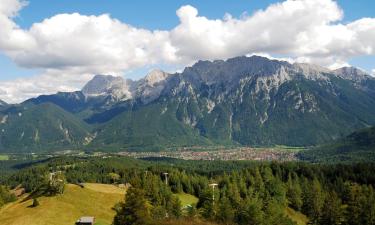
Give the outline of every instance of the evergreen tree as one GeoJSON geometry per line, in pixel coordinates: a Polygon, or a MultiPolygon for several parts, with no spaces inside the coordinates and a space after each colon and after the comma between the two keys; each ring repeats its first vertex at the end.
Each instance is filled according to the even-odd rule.
{"type": "Polygon", "coordinates": [[[305,194],[304,198],[303,209],[304,213],[310,218],[310,223],[314,225],[318,224],[322,212],[322,208],[324,203],[324,197],[322,188],[320,182],[316,179],[315,179],[310,183],[309,188],[305,190],[305,194]]]}
{"type": "Polygon", "coordinates": [[[234,220],[235,215],[235,211],[232,207],[232,205],[227,197],[223,196],[219,201],[217,216],[217,220],[218,220],[224,224],[231,224],[234,220]]]}
{"type": "Polygon", "coordinates": [[[286,193],[288,201],[289,201],[289,206],[298,211],[300,211],[303,204],[302,197],[302,190],[299,182],[298,177],[297,177],[293,179],[289,173],[287,184],[287,193],[286,193]]]}
{"type": "Polygon", "coordinates": [[[125,198],[125,202],[120,210],[115,217],[113,224],[116,225],[144,225],[149,224],[151,220],[150,211],[146,201],[144,191],[138,188],[130,187],[127,191],[126,197],[125,198]]]}
{"type": "Polygon", "coordinates": [[[170,201],[170,207],[171,205],[170,210],[171,214],[173,217],[178,219],[179,218],[182,216],[181,206],[181,202],[178,197],[172,197],[170,201]]]}
{"type": "Polygon", "coordinates": [[[345,217],[344,208],[341,202],[341,198],[340,200],[335,192],[330,192],[326,197],[325,199],[321,217],[319,223],[321,225],[340,225],[344,223],[345,217]]]}
{"type": "Polygon", "coordinates": [[[347,224],[350,225],[362,225],[362,213],[363,203],[366,202],[365,196],[362,195],[362,189],[360,185],[356,184],[352,184],[350,187],[350,193],[348,198],[347,209],[347,224]]]}
{"type": "Polygon", "coordinates": [[[264,223],[264,213],[262,210],[263,205],[261,200],[257,198],[252,198],[250,199],[246,199],[240,206],[237,210],[237,216],[236,220],[239,225],[249,225],[247,224],[256,225],[263,225],[264,223]]]}

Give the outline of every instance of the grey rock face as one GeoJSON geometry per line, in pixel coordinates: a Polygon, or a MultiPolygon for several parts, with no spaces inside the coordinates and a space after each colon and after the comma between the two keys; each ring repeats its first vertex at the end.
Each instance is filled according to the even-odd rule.
{"type": "Polygon", "coordinates": [[[125,100],[131,98],[132,96],[129,90],[132,82],[126,81],[121,77],[117,77],[109,75],[97,75],[83,87],[82,91],[85,96],[89,97],[93,97],[110,95],[117,99],[121,100],[125,100]]]}

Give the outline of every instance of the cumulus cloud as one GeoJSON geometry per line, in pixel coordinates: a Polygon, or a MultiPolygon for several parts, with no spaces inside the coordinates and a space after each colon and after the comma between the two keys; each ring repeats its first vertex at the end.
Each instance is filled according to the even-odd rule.
{"type": "Polygon", "coordinates": [[[334,64],[344,64],[352,56],[374,54],[375,45],[374,36],[375,38],[374,19],[364,19],[345,25],[338,23],[343,17],[343,12],[335,1],[327,0],[289,0],[284,2],[271,5],[267,9],[259,11],[252,15],[238,19],[228,16],[221,20],[211,20],[198,15],[198,11],[191,6],[183,6],[176,12],[180,19],[180,24],[171,31],[171,44],[177,48],[177,56],[192,60],[202,58],[208,59],[225,58],[257,52],[264,52],[268,54],[278,54],[287,55],[299,62],[308,62],[328,66],[334,64]]]}
{"type": "Polygon", "coordinates": [[[112,18],[108,15],[94,16],[84,16],[77,13],[73,14],[60,14],[35,24],[27,31],[27,35],[33,40],[33,44],[27,48],[22,47],[17,50],[6,52],[18,65],[29,68],[62,69],[78,68],[94,72],[105,72],[121,71],[143,65],[147,63],[153,63],[165,60],[172,63],[174,59],[173,49],[169,43],[167,31],[151,31],[143,29],[138,29],[112,18]]]}
{"type": "Polygon", "coordinates": [[[31,77],[14,79],[15,80],[3,81],[0,82],[0,99],[5,101],[9,103],[18,103],[30,98],[45,94],[53,94],[58,91],[69,92],[73,91],[80,90],[82,86],[92,78],[93,74],[84,73],[77,74],[72,71],[63,72],[58,70],[47,70],[45,73],[31,77]]]}
{"type": "Polygon", "coordinates": [[[19,101],[38,94],[78,89],[93,74],[122,74],[127,71],[147,65],[154,64],[186,65],[200,59],[224,59],[235,56],[259,53],[271,57],[275,55],[283,55],[283,59],[292,62],[306,62],[334,68],[346,65],[350,58],[363,55],[375,55],[375,18],[365,18],[345,24],[341,23],[344,13],[335,0],[289,0],[271,5],[264,10],[260,10],[251,15],[244,14],[238,19],[226,13],[222,19],[209,19],[199,14],[198,9],[188,5],[178,9],[176,13],[180,23],[171,30],[150,30],[138,28],[115,19],[106,14],[98,16],[89,16],[77,14],[59,14],[34,24],[28,30],[19,28],[13,19],[26,4],[20,0],[2,0],[0,7],[0,26],[3,30],[0,34],[0,50],[21,67],[30,68],[38,68],[44,71],[41,75],[33,77],[4,82],[0,82],[0,98],[12,102],[19,101]]]}

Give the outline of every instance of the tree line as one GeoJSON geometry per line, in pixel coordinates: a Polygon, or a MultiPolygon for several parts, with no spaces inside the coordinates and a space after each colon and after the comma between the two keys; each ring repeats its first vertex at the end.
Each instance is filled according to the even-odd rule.
{"type": "Polygon", "coordinates": [[[130,185],[124,202],[114,207],[117,213],[114,219],[114,225],[127,224],[173,224],[183,224],[183,221],[193,221],[197,220],[212,224],[222,224],[291,225],[296,223],[284,212],[290,208],[307,216],[311,225],[344,225],[375,224],[375,196],[374,192],[375,176],[375,165],[368,163],[339,165],[312,164],[297,162],[282,163],[278,162],[265,162],[261,163],[247,162],[226,162],[186,161],[170,159],[154,161],[137,160],[121,157],[101,158],[97,157],[85,158],[59,157],[19,171],[5,178],[1,182],[10,186],[21,184],[29,191],[34,191],[43,180],[43,174],[53,171],[62,171],[67,182],[72,183],[92,182],[105,183],[121,183],[130,185]],[[182,206],[176,194],[187,193],[196,196],[199,200],[196,205],[182,206]],[[165,173],[168,173],[168,181],[166,181],[165,173]],[[210,184],[217,184],[214,189],[210,184]]]}

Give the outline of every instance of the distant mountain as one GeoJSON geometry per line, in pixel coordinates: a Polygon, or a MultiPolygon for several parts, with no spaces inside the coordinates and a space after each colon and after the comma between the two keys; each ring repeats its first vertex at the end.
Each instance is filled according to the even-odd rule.
{"type": "MultiPolygon", "coordinates": [[[[93,142],[103,144],[115,126],[124,132],[113,132],[110,145],[124,146],[123,140],[127,140],[125,146],[140,145],[132,142],[136,139],[151,140],[158,140],[157,136],[147,136],[142,133],[150,129],[156,131],[155,127],[146,125],[157,123],[166,115],[170,116],[168,121],[175,121],[199,133],[201,137],[216,144],[271,145],[275,144],[292,145],[313,145],[336,139],[345,135],[356,129],[375,123],[375,98],[371,93],[372,89],[368,90],[354,79],[358,74],[358,70],[350,70],[344,69],[345,74],[308,64],[292,64],[255,56],[253,57],[239,57],[223,61],[200,61],[193,66],[185,69],[183,73],[170,76],[167,80],[167,84],[158,99],[146,105],[137,102],[135,97],[130,105],[118,107],[123,113],[114,121],[104,125],[98,132],[97,138],[93,142]],[[134,123],[128,121],[147,119],[149,114],[154,116],[143,127],[140,122],[134,123]],[[140,129],[133,129],[138,125],[140,129]],[[127,133],[123,130],[132,130],[127,133]]],[[[172,134],[168,132],[157,132],[166,140],[172,140],[172,134]]],[[[372,78],[365,74],[361,74],[361,81],[373,82],[372,78]]],[[[163,146],[172,144],[164,141],[157,141],[163,146]]]]}
{"type": "Polygon", "coordinates": [[[165,79],[170,75],[160,70],[153,70],[142,79],[135,81],[129,79],[125,80],[121,77],[108,76],[104,75],[97,75],[83,87],[82,92],[87,98],[101,96],[110,97],[114,102],[123,101],[130,99],[139,98],[143,100],[143,102],[149,102],[159,97],[160,93],[164,87],[164,83],[165,79]]]}
{"type": "Polygon", "coordinates": [[[375,127],[371,127],[354,132],[346,137],[332,143],[317,147],[300,153],[299,156],[301,159],[314,162],[354,162],[352,161],[361,162],[375,162],[375,127]]]}
{"type": "Polygon", "coordinates": [[[14,151],[19,152],[26,152],[53,151],[67,149],[76,149],[87,144],[91,141],[92,137],[89,131],[89,126],[84,123],[68,112],[53,104],[49,103],[41,103],[43,104],[28,106],[13,106],[0,113],[0,151],[6,152],[10,152],[14,151]]]}
{"type": "Polygon", "coordinates": [[[5,107],[9,105],[5,102],[1,100],[0,101],[0,109],[5,107]]]}
{"type": "Polygon", "coordinates": [[[332,71],[328,69],[310,64],[290,63],[257,56],[247,57],[243,56],[226,60],[200,61],[180,73],[169,74],[159,70],[152,71],[142,79],[134,81],[112,76],[96,75],[81,91],[40,96],[24,102],[22,106],[35,106],[46,103],[52,103],[72,114],[79,123],[93,125],[92,142],[85,147],[92,149],[157,149],[168,147],[202,145],[239,145],[266,146],[275,145],[310,146],[324,143],[341,138],[355,130],[375,124],[375,79],[358,69],[349,67],[332,71]]]}
{"type": "Polygon", "coordinates": [[[121,77],[117,77],[105,75],[97,75],[83,87],[82,92],[86,97],[109,96],[113,97],[116,100],[126,100],[132,97],[131,91],[133,82],[129,80],[128,82],[121,77]]]}

